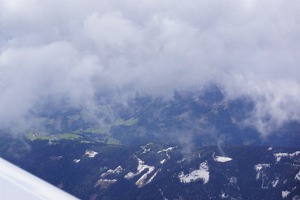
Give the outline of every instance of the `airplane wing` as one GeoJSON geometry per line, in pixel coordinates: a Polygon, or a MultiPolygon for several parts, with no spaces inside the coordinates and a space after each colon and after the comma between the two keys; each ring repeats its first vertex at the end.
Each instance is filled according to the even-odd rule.
{"type": "Polygon", "coordinates": [[[0,159],[0,199],[7,200],[23,199],[38,200],[71,200],[78,199],[73,196],[48,183],[45,181],[29,173],[7,161],[1,158],[0,159]]]}

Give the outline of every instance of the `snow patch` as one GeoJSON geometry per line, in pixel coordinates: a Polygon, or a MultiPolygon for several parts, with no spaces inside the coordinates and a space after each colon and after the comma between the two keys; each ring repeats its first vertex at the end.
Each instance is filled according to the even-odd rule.
{"type": "Polygon", "coordinates": [[[85,155],[86,155],[90,158],[91,158],[95,157],[98,153],[98,152],[91,150],[86,150],[85,155]]]}
{"type": "Polygon", "coordinates": [[[256,181],[257,180],[264,177],[265,175],[263,172],[263,171],[265,168],[269,168],[270,166],[270,164],[257,164],[256,166],[255,164],[255,169],[257,173],[256,177],[256,181]]]}
{"type": "Polygon", "coordinates": [[[141,147],[143,150],[142,154],[144,154],[150,151],[151,150],[148,146],[152,144],[153,143],[149,143],[149,144],[144,145],[146,146],[141,146],[141,147]]]}
{"type": "Polygon", "coordinates": [[[257,171],[261,171],[263,168],[270,167],[270,164],[259,164],[255,165],[256,172],[257,171]]]}
{"type": "Polygon", "coordinates": [[[50,159],[53,160],[60,160],[64,157],[62,156],[51,156],[50,159]]]}
{"type": "Polygon", "coordinates": [[[177,148],[176,145],[175,147],[171,147],[158,151],[157,154],[159,154],[165,152],[168,159],[170,159],[169,151],[171,151],[176,148],[177,148]]]}
{"type": "Polygon", "coordinates": [[[163,152],[167,152],[172,150],[176,148],[177,147],[168,147],[168,148],[161,150],[157,152],[158,154],[163,152]]]}
{"type": "Polygon", "coordinates": [[[270,146],[267,150],[271,151],[272,150],[274,149],[271,147],[270,146]]]}
{"type": "Polygon", "coordinates": [[[217,162],[222,162],[222,163],[231,161],[232,159],[233,158],[222,156],[215,156],[215,152],[212,157],[213,157],[213,159],[217,162]]]}
{"type": "Polygon", "coordinates": [[[119,166],[113,170],[112,169],[106,170],[108,171],[104,173],[100,176],[103,178],[104,178],[110,175],[115,175],[120,174],[123,170],[124,169],[120,166],[119,166]]]}
{"type": "Polygon", "coordinates": [[[215,161],[220,162],[228,162],[232,160],[232,158],[226,157],[216,156],[215,159],[215,161]]]}
{"type": "Polygon", "coordinates": [[[164,164],[166,161],[166,159],[162,159],[164,160],[160,161],[161,164],[164,164]]]}
{"type": "Polygon", "coordinates": [[[280,161],[282,157],[286,157],[290,158],[300,155],[300,151],[297,151],[293,153],[278,153],[274,154],[274,158],[275,157],[277,162],[281,162],[280,161]]]}
{"type": "Polygon", "coordinates": [[[150,181],[145,182],[149,174],[151,174],[154,170],[156,168],[152,167],[150,168],[148,168],[148,172],[145,173],[141,178],[137,180],[135,184],[139,187],[141,187],[151,182],[156,175],[156,174],[154,174],[155,176],[152,177],[148,180],[150,181]]]}
{"type": "Polygon", "coordinates": [[[286,198],[290,193],[289,191],[282,191],[282,198],[286,198]]]}
{"type": "Polygon", "coordinates": [[[114,184],[114,183],[118,181],[115,179],[100,179],[96,182],[95,187],[100,186],[102,188],[107,188],[114,184]]]}
{"type": "Polygon", "coordinates": [[[188,183],[197,181],[201,179],[205,182],[203,183],[206,184],[209,180],[209,168],[207,162],[202,162],[204,163],[201,163],[198,170],[195,170],[190,173],[185,175],[182,171],[178,176],[178,177],[182,183],[188,183]]]}
{"type": "Polygon", "coordinates": [[[161,189],[159,187],[159,192],[160,192],[164,200],[168,200],[164,195],[161,189]]]}
{"type": "Polygon", "coordinates": [[[300,196],[298,195],[297,195],[293,197],[293,200],[300,200],[300,196]]]}
{"type": "Polygon", "coordinates": [[[177,161],[177,163],[181,163],[185,161],[187,159],[185,158],[182,159],[177,161]]]}
{"type": "Polygon", "coordinates": [[[222,199],[226,199],[230,196],[227,195],[223,192],[222,192],[221,197],[222,199]]]}
{"type": "Polygon", "coordinates": [[[266,173],[265,172],[266,168],[270,168],[270,164],[256,164],[258,165],[254,165],[256,166],[254,167],[257,173],[256,176],[256,180],[262,179],[261,180],[261,188],[264,189],[268,189],[270,182],[268,181],[268,177],[266,173]]]}
{"type": "Polygon", "coordinates": [[[80,161],[80,159],[75,159],[73,160],[75,163],[79,163],[80,161]]]}
{"type": "Polygon", "coordinates": [[[217,162],[222,162],[222,163],[231,161],[233,159],[229,157],[218,156],[214,157],[213,155],[214,160],[217,162]]]}
{"type": "Polygon", "coordinates": [[[231,177],[229,181],[231,185],[232,184],[234,184],[232,185],[237,184],[237,177],[231,177]]]}
{"type": "Polygon", "coordinates": [[[300,171],[295,175],[295,179],[299,181],[300,181],[300,171]]]}
{"type": "Polygon", "coordinates": [[[138,160],[137,172],[136,173],[130,172],[125,175],[124,178],[129,179],[131,179],[136,176],[140,174],[145,170],[147,169],[147,172],[142,175],[136,182],[135,184],[139,187],[141,187],[149,183],[149,181],[147,182],[145,182],[149,174],[151,174],[155,169],[155,167],[153,166],[145,165],[143,161],[141,159],[137,158],[138,160]]]}
{"type": "Polygon", "coordinates": [[[153,181],[153,180],[156,176],[158,173],[159,171],[160,173],[160,169],[156,171],[149,179],[146,183],[147,184],[148,184],[153,181]]]}
{"type": "Polygon", "coordinates": [[[279,181],[278,177],[277,179],[271,182],[273,188],[276,188],[277,184],[278,186],[279,181]]]}

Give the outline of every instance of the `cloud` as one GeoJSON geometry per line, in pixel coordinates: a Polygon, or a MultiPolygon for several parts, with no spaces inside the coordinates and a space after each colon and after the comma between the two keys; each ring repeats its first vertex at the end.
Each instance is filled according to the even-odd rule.
{"type": "Polygon", "coordinates": [[[268,134],[273,127],[279,126],[288,120],[300,120],[300,71],[299,67],[300,59],[299,37],[300,33],[300,2],[295,0],[255,1],[191,1],[185,2],[177,0],[171,1],[146,0],[142,2],[134,0],[124,2],[119,0],[101,1],[63,0],[41,1],[1,0],[0,5],[0,116],[1,126],[24,120],[30,110],[48,98],[57,99],[68,98],[74,104],[84,106],[93,105],[96,94],[100,91],[109,92],[123,98],[138,91],[143,94],[160,95],[170,95],[174,91],[202,85],[208,82],[216,82],[222,86],[229,99],[247,95],[257,103],[251,117],[246,123],[256,126],[261,133],[268,134]]]}

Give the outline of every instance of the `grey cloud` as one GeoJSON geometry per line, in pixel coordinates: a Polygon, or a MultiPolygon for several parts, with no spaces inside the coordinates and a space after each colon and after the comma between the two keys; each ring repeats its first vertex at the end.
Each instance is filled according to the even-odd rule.
{"type": "Polygon", "coordinates": [[[158,95],[169,95],[176,89],[183,89],[195,86],[200,86],[208,82],[216,82],[222,85],[229,99],[247,95],[257,102],[252,118],[244,123],[256,126],[261,133],[268,134],[272,128],[290,120],[300,120],[300,105],[299,101],[300,89],[299,57],[300,53],[299,39],[300,31],[300,2],[295,0],[282,1],[278,0],[272,1],[169,1],[106,1],[72,1],[68,0],[58,1],[35,1],[1,0],[0,5],[0,120],[6,124],[23,119],[31,108],[47,97],[56,98],[68,97],[72,103],[88,107],[93,105],[96,91],[106,90],[125,97],[138,91],[145,94],[158,95]]]}

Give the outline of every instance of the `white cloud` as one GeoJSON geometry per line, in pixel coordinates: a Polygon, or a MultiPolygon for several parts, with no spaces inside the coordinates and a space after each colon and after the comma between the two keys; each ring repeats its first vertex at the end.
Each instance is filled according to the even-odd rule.
{"type": "Polygon", "coordinates": [[[248,124],[254,124],[262,133],[268,133],[274,125],[278,126],[289,120],[300,120],[300,103],[298,99],[300,92],[300,71],[298,66],[300,62],[300,48],[299,44],[300,26],[300,4],[298,0],[252,1],[188,1],[170,0],[164,1],[152,0],[142,2],[134,0],[124,2],[119,0],[107,1],[35,0],[26,1],[16,0],[1,0],[0,5],[0,118],[3,124],[24,118],[30,109],[47,97],[57,98],[68,97],[74,103],[93,104],[94,92],[104,90],[118,94],[139,92],[148,94],[161,95],[169,94],[175,89],[184,89],[195,85],[199,86],[209,81],[215,81],[223,86],[229,98],[235,98],[246,94],[258,103],[248,124]]]}

